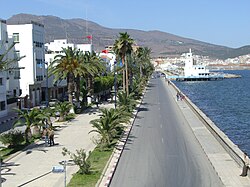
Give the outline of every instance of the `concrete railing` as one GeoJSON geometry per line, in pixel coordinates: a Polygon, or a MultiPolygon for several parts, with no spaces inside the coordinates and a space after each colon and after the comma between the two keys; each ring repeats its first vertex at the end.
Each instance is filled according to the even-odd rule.
{"type": "MultiPolygon", "coordinates": [[[[242,167],[244,163],[243,158],[243,153],[238,147],[238,146],[233,143],[214,123],[192,102],[189,98],[185,96],[185,101],[190,108],[197,116],[203,123],[211,133],[216,139],[223,147],[228,153],[237,163],[238,165],[242,167]]],[[[177,86],[172,83],[171,85],[173,86],[177,93],[178,92],[180,91],[177,86]]]]}

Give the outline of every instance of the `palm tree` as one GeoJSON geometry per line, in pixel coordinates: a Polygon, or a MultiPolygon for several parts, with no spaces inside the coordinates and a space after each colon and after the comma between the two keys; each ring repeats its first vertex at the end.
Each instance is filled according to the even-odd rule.
{"type": "Polygon", "coordinates": [[[19,126],[26,126],[25,133],[25,139],[26,143],[28,143],[30,138],[31,138],[32,134],[31,129],[32,126],[34,126],[38,127],[43,125],[39,116],[40,112],[38,108],[37,110],[36,108],[29,111],[25,110],[17,109],[16,110],[18,113],[18,118],[14,123],[14,127],[19,126]]]}
{"type": "Polygon", "coordinates": [[[118,103],[117,103],[119,107],[119,108],[131,113],[135,108],[137,103],[138,103],[134,98],[134,93],[130,93],[128,96],[125,92],[119,92],[118,95],[118,103]]]}
{"type": "Polygon", "coordinates": [[[52,126],[52,125],[51,117],[54,116],[55,116],[55,110],[49,107],[45,108],[41,110],[40,109],[40,114],[38,116],[41,120],[44,126],[48,125],[52,126]]]}
{"type": "Polygon", "coordinates": [[[119,33],[120,35],[120,36],[115,42],[114,47],[114,51],[118,57],[122,60],[122,64],[125,65],[125,72],[123,69],[123,90],[126,91],[127,95],[129,94],[128,81],[128,66],[125,58],[127,54],[131,54],[132,50],[132,46],[134,42],[134,41],[127,32],[123,33],[119,33]]]}
{"type": "Polygon", "coordinates": [[[131,87],[131,92],[134,93],[134,98],[136,99],[140,99],[140,98],[142,95],[143,90],[144,86],[144,77],[141,77],[137,78],[137,77],[133,79],[131,87]]]}
{"type": "Polygon", "coordinates": [[[122,123],[128,123],[131,116],[130,113],[127,112],[123,110],[119,110],[111,108],[112,109],[101,109],[101,113],[102,111],[101,118],[90,121],[90,122],[95,129],[91,130],[89,133],[95,132],[101,135],[100,143],[105,147],[106,146],[110,147],[109,146],[111,145],[112,141],[123,128],[122,123]]]}
{"type": "Polygon", "coordinates": [[[149,63],[150,65],[150,59],[151,49],[146,47],[145,48],[141,47],[139,47],[135,52],[136,63],[139,67],[140,73],[140,77],[142,77],[143,76],[145,72],[144,71],[146,67],[147,67],[149,63]]]}
{"type": "Polygon", "coordinates": [[[72,104],[70,102],[64,101],[66,102],[60,102],[55,105],[55,109],[53,109],[57,112],[59,112],[59,117],[58,121],[60,122],[65,121],[66,117],[69,113],[71,108],[72,108],[72,104]]]}
{"type": "MultiPolygon", "coordinates": [[[[19,69],[16,66],[16,64],[14,67],[10,67],[14,61],[15,62],[16,62],[20,60],[26,56],[18,57],[16,57],[12,59],[8,59],[7,56],[10,51],[14,48],[15,44],[16,43],[12,43],[8,48],[3,54],[0,54],[0,70],[15,69],[19,69]]],[[[3,44],[1,44],[0,49],[3,47],[3,44]]]]}
{"type": "Polygon", "coordinates": [[[96,75],[97,77],[101,73],[105,71],[105,65],[101,58],[93,51],[92,53],[88,52],[85,52],[84,57],[83,63],[86,64],[87,67],[91,67],[89,69],[84,72],[84,74],[88,81],[87,82],[88,86],[87,88],[89,97],[90,96],[92,96],[94,92],[93,80],[96,75]]]}
{"type": "Polygon", "coordinates": [[[82,73],[81,63],[82,52],[78,49],[72,49],[72,47],[67,47],[69,48],[64,48],[62,49],[64,54],[57,55],[55,56],[55,60],[50,64],[49,69],[49,76],[50,76],[54,75],[55,77],[54,81],[61,80],[66,78],[67,80],[68,94],[68,99],[70,103],[74,103],[73,102],[74,82],[76,77],[83,74],[82,73]]]}

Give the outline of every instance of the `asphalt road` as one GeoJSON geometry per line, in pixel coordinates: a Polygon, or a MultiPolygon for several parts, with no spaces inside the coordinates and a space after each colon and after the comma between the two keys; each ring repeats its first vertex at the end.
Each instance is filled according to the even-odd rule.
{"type": "Polygon", "coordinates": [[[180,110],[176,104],[175,98],[171,94],[168,89],[166,83],[159,78],[155,79],[152,79],[150,83],[134,125],[131,131],[128,142],[126,145],[111,183],[110,187],[197,187],[218,187],[223,186],[220,180],[192,132],[180,110]]]}

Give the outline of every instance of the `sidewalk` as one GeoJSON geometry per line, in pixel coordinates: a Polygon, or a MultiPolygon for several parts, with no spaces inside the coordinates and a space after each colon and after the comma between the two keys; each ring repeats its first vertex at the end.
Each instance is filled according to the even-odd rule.
{"type": "MultiPolygon", "coordinates": [[[[29,146],[29,148],[24,151],[21,151],[18,155],[11,159],[7,161],[8,166],[2,170],[2,176],[6,181],[1,185],[8,187],[26,186],[35,187],[41,187],[46,186],[53,187],[64,186],[64,173],[51,173],[53,166],[60,166],[60,162],[71,159],[67,156],[63,157],[62,152],[62,148],[65,147],[70,151],[74,153],[76,149],[84,148],[87,153],[94,149],[95,145],[91,139],[97,134],[92,133],[88,134],[92,128],[89,122],[93,119],[98,118],[99,113],[97,108],[93,108],[87,113],[79,115],[75,119],[68,123],[54,123],[53,126],[59,126],[55,132],[55,146],[49,147],[45,147],[44,141],[40,141],[33,145],[29,146]]],[[[69,182],[73,174],[78,171],[78,167],[70,163],[69,163],[66,170],[67,172],[67,183],[69,182]]],[[[115,105],[113,104],[103,104],[99,107],[111,108],[115,105]]]]}

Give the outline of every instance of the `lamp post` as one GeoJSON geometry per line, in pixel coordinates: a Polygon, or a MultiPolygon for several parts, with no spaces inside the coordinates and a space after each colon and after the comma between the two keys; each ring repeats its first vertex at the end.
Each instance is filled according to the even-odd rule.
{"type": "Polygon", "coordinates": [[[115,104],[114,105],[116,110],[116,100],[117,90],[116,85],[117,87],[116,73],[116,63],[117,63],[115,60],[114,65],[114,85],[115,99],[115,104]]]}

